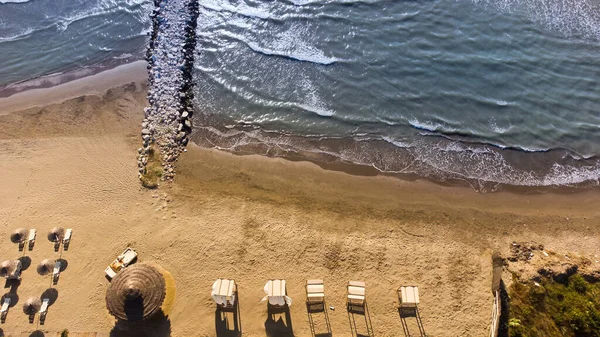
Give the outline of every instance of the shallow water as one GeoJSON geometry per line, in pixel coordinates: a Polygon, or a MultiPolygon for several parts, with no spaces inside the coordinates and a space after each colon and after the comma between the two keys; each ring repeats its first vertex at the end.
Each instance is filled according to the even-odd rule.
{"type": "Polygon", "coordinates": [[[596,80],[600,74],[600,10],[597,2],[548,0],[472,1],[282,1],[273,2],[213,0],[202,2],[198,31],[197,89],[199,124],[210,125],[199,133],[212,135],[206,144],[236,151],[252,148],[276,155],[320,153],[322,159],[373,166],[383,172],[408,173],[444,180],[453,179],[524,186],[568,185],[598,182],[600,166],[595,156],[600,154],[600,89],[596,80]],[[544,151],[547,155],[527,154],[544,151]]]}
{"type": "Polygon", "coordinates": [[[146,45],[148,33],[152,25],[148,16],[154,5],[148,0],[0,0],[0,87],[42,76],[64,72],[112,61],[139,59],[146,45]]]}

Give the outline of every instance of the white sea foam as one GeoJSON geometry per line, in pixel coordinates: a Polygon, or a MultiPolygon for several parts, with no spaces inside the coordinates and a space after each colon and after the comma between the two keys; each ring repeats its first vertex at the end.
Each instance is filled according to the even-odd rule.
{"type": "Polygon", "coordinates": [[[0,4],[13,3],[25,3],[30,1],[32,0],[0,0],[0,4]]]}
{"type": "Polygon", "coordinates": [[[511,14],[524,15],[532,21],[537,23],[546,28],[567,36],[582,36],[596,40],[600,40],[600,5],[597,1],[591,0],[472,0],[474,3],[491,7],[503,12],[511,14]]]}

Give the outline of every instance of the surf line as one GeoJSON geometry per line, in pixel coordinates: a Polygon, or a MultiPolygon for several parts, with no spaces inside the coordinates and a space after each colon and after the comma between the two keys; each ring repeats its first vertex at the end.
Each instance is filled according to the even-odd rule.
{"type": "Polygon", "coordinates": [[[171,181],[175,175],[175,162],[188,143],[192,128],[193,104],[194,95],[193,90],[194,84],[192,78],[195,50],[197,41],[196,36],[197,21],[199,14],[199,5],[198,0],[154,0],[155,7],[150,15],[152,22],[152,29],[146,53],[148,76],[148,88],[147,99],[149,105],[144,108],[144,119],[141,126],[142,147],[138,149],[138,175],[140,179],[147,174],[149,161],[159,161],[162,168],[161,177],[162,181],[171,181]]]}

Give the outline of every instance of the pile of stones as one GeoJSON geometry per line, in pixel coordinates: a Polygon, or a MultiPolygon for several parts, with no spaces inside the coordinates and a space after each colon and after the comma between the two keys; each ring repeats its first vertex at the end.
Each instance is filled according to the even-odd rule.
{"type": "Polygon", "coordinates": [[[192,130],[193,102],[193,83],[192,78],[195,48],[196,44],[196,30],[199,8],[197,0],[154,0],[155,7],[151,15],[153,28],[146,54],[149,84],[147,97],[149,106],[144,109],[145,117],[141,126],[142,147],[138,149],[138,159],[139,177],[146,173],[146,167],[150,150],[153,146],[158,151],[163,169],[162,180],[173,180],[175,172],[175,162],[189,141],[189,135],[192,130]]]}

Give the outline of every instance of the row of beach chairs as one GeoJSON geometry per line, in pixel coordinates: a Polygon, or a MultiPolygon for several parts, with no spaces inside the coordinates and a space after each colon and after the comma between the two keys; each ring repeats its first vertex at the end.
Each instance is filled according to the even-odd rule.
{"type": "MultiPolygon", "coordinates": [[[[11,297],[5,297],[0,310],[0,319],[1,323],[5,323],[9,308],[12,301],[11,297]]],[[[44,324],[48,310],[50,302],[49,298],[42,299],[39,311],[40,319],[40,324],[44,324]]],[[[29,323],[33,323],[35,315],[35,312],[29,312],[29,323]]],[[[28,306],[28,303],[24,304],[28,306]]]]}
{"type": "MultiPolygon", "coordinates": [[[[360,335],[354,315],[363,316],[368,337],[373,335],[373,331],[368,310],[366,296],[366,283],[361,281],[350,281],[347,286],[347,297],[346,304],[353,336],[360,335]]],[[[233,326],[241,328],[241,321],[239,317],[237,286],[234,280],[226,279],[218,279],[213,283],[211,295],[216,304],[219,311],[224,312],[234,312],[233,326]]],[[[306,281],[306,305],[308,313],[310,328],[313,336],[317,336],[312,314],[323,313],[328,334],[331,335],[331,329],[325,297],[325,286],[323,280],[319,279],[306,281]]],[[[270,316],[275,313],[284,313],[292,303],[292,299],[287,295],[286,280],[268,280],[264,287],[265,296],[261,301],[267,301],[270,316]]],[[[422,336],[425,336],[418,310],[419,300],[419,290],[417,286],[401,286],[397,291],[399,303],[398,308],[401,318],[406,316],[418,318],[419,329],[422,336]]],[[[221,320],[227,321],[227,316],[222,315],[221,320]]],[[[407,329],[404,320],[403,328],[407,329]]],[[[330,310],[335,309],[330,306],[330,310]]]]}
{"type": "MultiPolygon", "coordinates": [[[[217,279],[213,284],[211,296],[218,306],[230,307],[235,305],[235,300],[237,296],[237,287],[234,280],[226,279],[217,279]]],[[[287,296],[286,280],[269,280],[264,287],[264,291],[266,295],[262,300],[267,301],[269,306],[290,306],[292,302],[291,298],[287,296]]],[[[353,312],[365,307],[366,303],[366,286],[365,282],[359,281],[349,281],[347,288],[347,306],[349,311],[353,312]]],[[[315,280],[308,280],[306,284],[306,303],[311,306],[316,305],[321,305],[324,309],[325,299],[325,288],[323,280],[317,279],[315,280]]],[[[401,308],[417,308],[419,301],[419,291],[417,286],[403,286],[398,289],[399,304],[401,308]]]]}
{"type": "MultiPolygon", "coordinates": [[[[19,247],[19,251],[22,251],[27,244],[29,251],[33,250],[36,241],[37,233],[36,229],[26,229],[20,228],[15,230],[11,236],[11,241],[18,243],[19,247]]],[[[68,250],[73,231],[72,229],[67,229],[66,231],[59,227],[56,227],[51,230],[48,237],[50,241],[55,242],[55,251],[57,251],[62,242],[64,250],[68,250]]]]}

